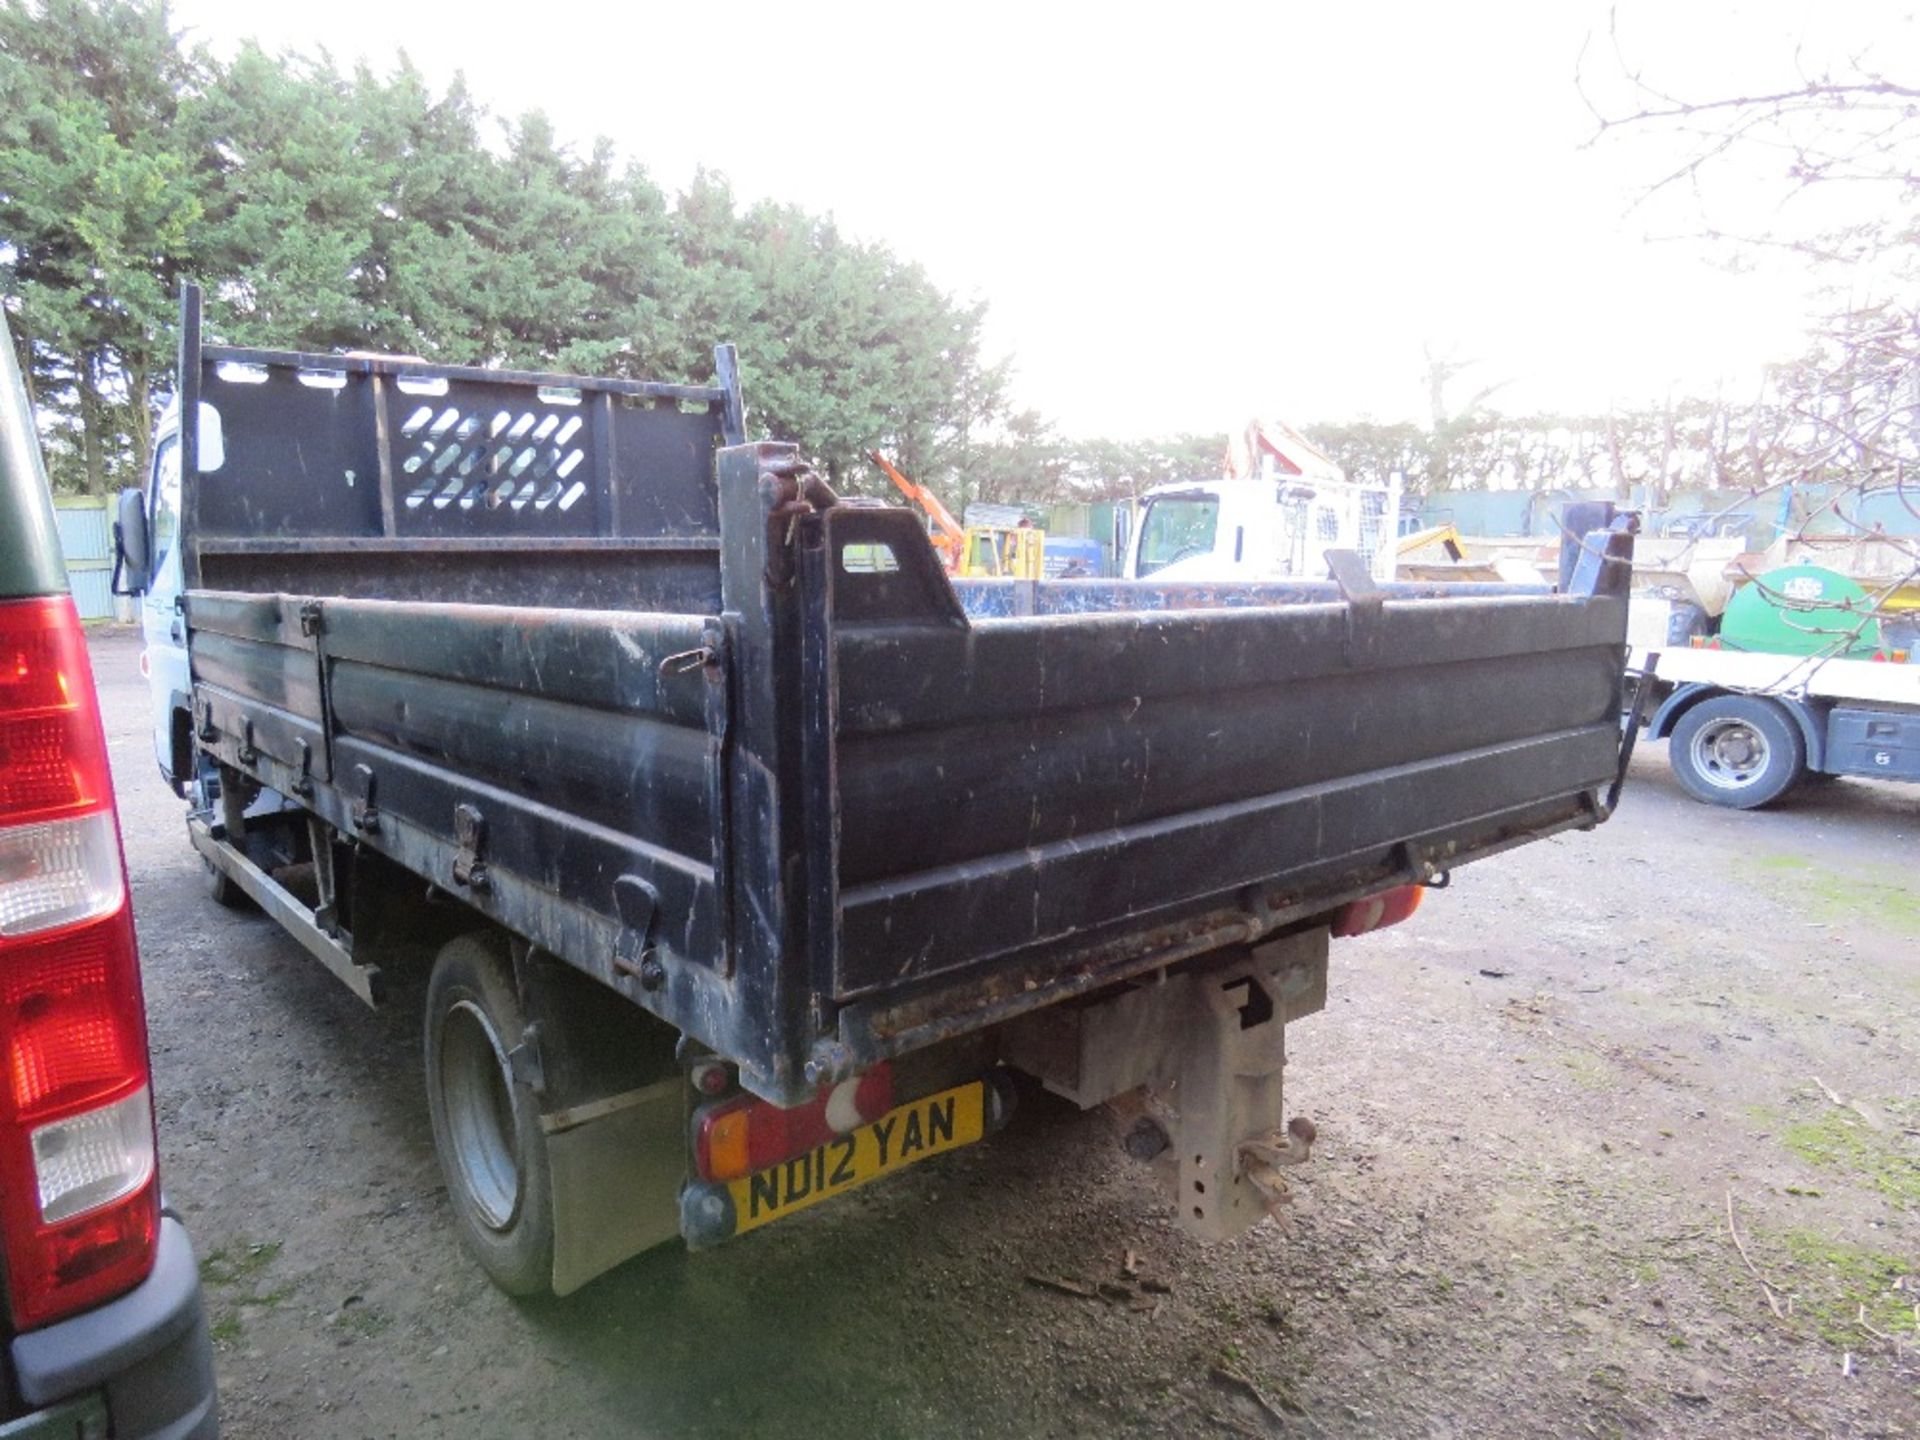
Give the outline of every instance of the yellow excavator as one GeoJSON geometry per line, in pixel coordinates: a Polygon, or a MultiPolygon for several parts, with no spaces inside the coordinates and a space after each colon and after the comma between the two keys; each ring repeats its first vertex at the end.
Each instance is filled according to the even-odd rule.
{"type": "Polygon", "coordinates": [[[932,491],[910,479],[877,451],[869,451],[869,458],[907,498],[919,506],[931,520],[930,538],[948,573],[965,578],[987,577],[1029,579],[1043,579],[1045,532],[1029,525],[1009,526],[962,526],[932,491]]]}

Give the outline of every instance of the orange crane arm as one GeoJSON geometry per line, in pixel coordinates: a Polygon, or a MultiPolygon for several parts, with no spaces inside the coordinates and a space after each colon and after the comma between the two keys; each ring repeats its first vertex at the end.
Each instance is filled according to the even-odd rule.
{"type": "Polygon", "coordinates": [[[964,549],[966,536],[964,530],[942,503],[929,489],[910,480],[877,451],[869,451],[869,459],[888,476],[900,491],[924,510],[953,545],[957,555],[964,549]]]}

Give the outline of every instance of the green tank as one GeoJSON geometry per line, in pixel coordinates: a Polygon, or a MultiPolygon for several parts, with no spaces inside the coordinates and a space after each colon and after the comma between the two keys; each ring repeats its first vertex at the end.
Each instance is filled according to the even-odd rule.
{"type": "Polygon", "coordinates": [[[1833,570],[1809,564],[1793,564],[1772,569],[1734,591],[1722,618],[1719,635],[1723,648],[1794,655],[1831,654],[1852,657],[1870,656],[1882,643],[1879,621],[1868,617],[1874,606],[1866,591],[1855,581],[1833,570]]]}

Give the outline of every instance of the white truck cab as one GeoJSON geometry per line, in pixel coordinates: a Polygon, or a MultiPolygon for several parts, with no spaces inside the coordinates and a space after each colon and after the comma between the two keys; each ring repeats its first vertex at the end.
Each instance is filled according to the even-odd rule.
{"type": "MultiPolygon", "coordinates": [[[[140,666],[149,681],[155,754],[162,776],[183,797],[192,783],[191,694],[183,603],[186,585],[179,543],[181,482],[179,408],[170,402],[159,421],[151,466],[143,488],[152,566],[139,604],[144,649],[140,666]]],[[[198,441],[202,471],[217,471],[224,459],[219,414],[210,404],[201,403],[198,441]]]]}
{"type": "Polygon", "coordinates": [[[1377,580],[1394,580],[1401,483],[1371,485],[1352,482],[1332,459],[1283,421],[1254,420],[1228,448],[1227,476],[1157,486],[1142,497],[1136,530],[1125,548],[1124,578],[1193,582],[1223,582],[1326,578],[1326,551],[1340,549],[1360,554],[1377,580]]]}
{"type": "Polygon", "coordinates": [[[1377,580],[1394,579],[1399,487],[1362,486],[1341,480],[1210,479],[1157,486],[1143,498],[1137,530],[1127,550],[1124,577],[1165,581],[1220,582],[1327,577],[1326,551],[1340,549],[1359,552],[1377,580]]]}

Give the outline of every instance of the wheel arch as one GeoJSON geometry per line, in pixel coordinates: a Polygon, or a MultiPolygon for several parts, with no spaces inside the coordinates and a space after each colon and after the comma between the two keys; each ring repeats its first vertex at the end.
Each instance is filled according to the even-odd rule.
{"type": "MultiPolygon", "coordinates": [[[[1678,686],[1661,704],[1648,724],[1647,739],[1669,739],[1675,725],[1686,712],[1709,699],[1740,693],[1704,682],[1687,682],[1678,686]]],[[[1792,718],[1803,738],[1806,767],[1811,770],[1825,771],[1825,724],[1805,702],[1775,695],[1758,695],[1750,698],[1770,702],[1792,718]]]]}

